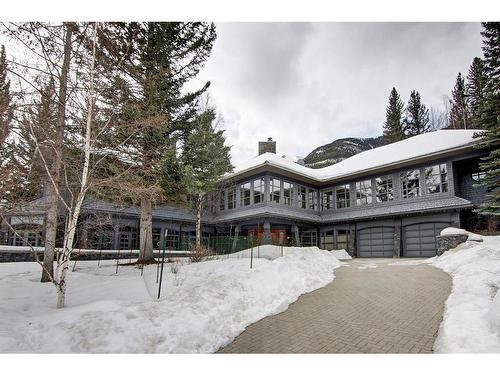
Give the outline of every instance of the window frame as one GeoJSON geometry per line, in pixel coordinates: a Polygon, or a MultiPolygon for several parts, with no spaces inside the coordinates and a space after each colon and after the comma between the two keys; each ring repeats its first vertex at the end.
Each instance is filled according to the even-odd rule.
{"type": "Polygon", "coordinates": [[[360,206],[372,204],[373,202],[372,179],[367,179],[369,180],[363,180],[355,182],[356,202],[356,206],[360,206]],[[364,195],[361,195],[362,191],[364,195]],[[365,184],[368,183],[368,185],[365,184]]]}
{"type": "Polygon", "coordinates": [[[386,175],[384,176],[380,176],[375,178],[374,183],[375,181],[375,197],[376,203],[380,203],[387,202],[394,200],[394,190],[393,175],[386,175]],[[385,192],[382,192],[379,188],[379,186],[385,186],[385,192]],[[380,198],[380,197],[386,195],[386,200],[380,198]],[[383,182],[383,184],[378,183],[379,180],[383,182]]]}
{"type": "Polygon", "coordinates": [[[419,197],[422,195],[421,182],[421,176],[420,169],[414,169],[412,170],[408,170],[400,173],[401,193],[401,198],[404,199],[410,199],[419,197]],[[411,194],[410,196],[410,192],[415,189],[415,187],[409,188],[405,185],[407,185],[408,177],[408,173],[415,173],[416,171],[417,177],[416,194],[411,194]],[[404,174],[404,179],[403,177],[404,174]]]}
{"type": "Polygon", "coordinates": [[[252,182],[253,186],[252,203],[255,204],[259,204],[264,202],[265,190],[265,178],[261,177],[261,178],[254,179],[252,182]],[[259,198],[260,199],[256,202],[255,198],[258,196],[259,198]]]}
{"type": "Polygon", "coordinates": [[[339,185],[335,187],[335,207],[338,209],[350,208],[350,184],[342,184],[344,185],[339,185]],[[340,204],[344,201],[344,205],[340,204]],[[342,191],[343,189],[343,193],[342,195],[342,191]],[[341,198],[343,199],[338,199],[341,198]]]}
{"type": "Polygon", "coordinates": [[[251,201],[252,194],[251,193],[252,189],[252,185],[251,181],[247,181],[247,182],[240,184],[239,189],[240,187],[240,207],[245,207],[250,206],[252,202],[251,201]],[[244,195],[247,194],[246,196],[244,195]]]}
{"type": "Polygon", "coordinates": [[[281,193],[281,179],[276,178],[274,177],[270,177],[269,180],[269,202],[272,203],[279,204],[282,202],[281,193]],[[277,201],[274,199],[277,198],[277,201]],[[278,190],[274,189],[278,188],[278,190]]]}
{"type": "Polygon", "coordinates": [[[331,190],[320,191],[320,210],[322,211],[326,211],[334,208],[334,192],[335,191],[331,190]],[[328,197],[329,195],[330,199],[325,199],[325,197],[328,197]]]}
{"type": "Polygon", "coordinates": [[[440,163],[425,168],[425,177],[426,193],[428,194],[447,193],[449,184],[448,168],[446,163],[440,163]],[[437,174],[436,172],[437,167],[437,174]],[[444,169],[441,168],[444,167],[444,169]]]}

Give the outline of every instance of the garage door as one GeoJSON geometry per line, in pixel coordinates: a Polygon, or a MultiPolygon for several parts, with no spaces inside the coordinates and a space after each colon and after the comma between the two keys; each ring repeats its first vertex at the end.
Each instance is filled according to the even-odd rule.
{"type": "Polygon", "coordinates": [[[450,223],[438,222],[433,222],[431,223],[424,223],[405,226],[403,232],[403,256],[408,257],[431,257],[436,255],[437,246],[436,241],[436,237],[442,230],[450,225],[450,223]]]}
{"type": "Polygon", "coordinates": [[[393,257],[394,245],[394,227],[373,227],[359,230],[357,236],[357,251],[358,257],[393,257]]]}

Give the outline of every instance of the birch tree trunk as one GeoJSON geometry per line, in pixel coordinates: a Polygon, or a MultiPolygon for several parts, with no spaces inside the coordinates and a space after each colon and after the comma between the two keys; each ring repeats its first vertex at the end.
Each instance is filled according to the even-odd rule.
{"type": "Polygon", "coordinates": [[[154,261],[153,247],[152,232],[152,201],[150,197],[141,198],[141,205],[140,228],[140,253],[138,263],[146,263],[154,261]]]}
{"type": "Polygon", "coordinates": [[[202,194],[198,194],[197,201],[197,206],[196,215],[197,213],[196,220],[196,245],[198,248],[201,244],[201,224],[202,204],[202,194]]]}
{"type": "Polygon", "coordinates": [[[94,79],[95,61],[96,47],[97,25],[95,23],[93,37],[93,51],[90,72],[88,99],[88,104],[85,133],[84,158],[84,162],[82,171],[80,188],[66,228],[61,262],[58,262],[57,275],[58,288],[57,291],[58,298],[56,307],[61,308],[65,306],[66,286],[66,279],[74,243],[74,240],[79,216],[86,192],[88,189],[91,146],[92,126],[92,119],[94,100],[94,79]]]}
{"type": "MultiPolygon", "coordinates": [[[[58,209],[59,195],[58,186],[60,178],[60,172],[62,161],[62,150],[59,148],[56,152],[54,147],[52,163],[50,170],[52,182],[49,185],[48,193],[49,197],[46,215],[45,232],[45,246],[41,282],[50,282],[54,274],[53,268],[58,222],[58,209]]],[[[58,104],[56,139],[54,139],[54,145],[62,145],[64,142],[64,134],[66,111],[67,83],[71,56],[71,47],[73,28],[73,24],[65,22],[64,27],[66,28],[64,50],[63,55],[63,63],[59,80],[58,104]]]]}

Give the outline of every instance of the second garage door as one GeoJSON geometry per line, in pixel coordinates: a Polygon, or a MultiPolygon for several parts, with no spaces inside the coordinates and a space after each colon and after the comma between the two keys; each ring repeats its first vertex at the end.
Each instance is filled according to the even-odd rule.
{"type": "Polygon", "coordinates": [[[403,256],[408,257],[432,257],[436,255],[437,248],[436,237],[442,230],[450,225],[450,223],[442,222],[433,222],[429,223],[424,223],[405,226],[403,232],[403,256]]]}
{"type": "Polygon", "coordinates": [[[357,234],[357,253],[358,257],[392,257],[394,249],[394,227],[373,227],[359,230],[357,234]]]}

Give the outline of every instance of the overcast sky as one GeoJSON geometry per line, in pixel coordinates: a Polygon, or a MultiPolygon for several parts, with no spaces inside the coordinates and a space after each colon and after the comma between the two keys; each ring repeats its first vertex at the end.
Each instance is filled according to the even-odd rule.
{"type": "Polygon", "coordinates": [[[381,134],[389,92],[394,85],[406,102],[412,89],[418,89],[426,106],[442,106],[444,95],[449,95],[458,72],[466,73],[473,58],[481,55],[480,23],[219,23],[217,27],[217,40],[209,60],[200,74],[199,80],[211,80],[210,96],[223,118],[228,144],[232,145],[232,158],[234,165],[257,154],[257,141],[272,137],[277,140],[277,153],[304,157],[316,147],[342,137],[369,137],[381,134]]]}

